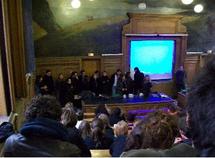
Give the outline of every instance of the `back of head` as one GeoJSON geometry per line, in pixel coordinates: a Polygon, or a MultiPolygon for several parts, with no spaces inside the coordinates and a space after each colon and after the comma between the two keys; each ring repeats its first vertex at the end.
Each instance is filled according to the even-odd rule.
{"type": "Polygon", "coordinates": [[[104,133],[103,134],[104,126],[104,125],[101,119],[94,119],[92,122],[91,126],[92,130],[92,137],[95,142],[96,142],[96,148],[99,148],[101,145],[101,143],[103,139],[104,133]]]}
{"type": "Polygon", "coordinates": [[[192,137],[195,147],[200,150],[211,147],[214,148],[215,144],[215,140],[214,136],[215,130],[215,97],[215,57],[212,57],[197,77],[189,92],[188,101],[188,107],[189,125],[192,132],[192,137]]]}
{"type": "Polygon", "coordinates": [[[83,120],[80,125],[79,128],[79,130],[83,139],[87,138],[85,137],[90,137],[91,135],[91,128],[89,122],[88,122],[84,120],[83,120]]]}
{"type": "Polygon", "coordinates": [[[119,121],[118,123],[114,125],[114,131],[116,136],[121,136],[122,135],[126,136],[128,133],[128,124],[124,121],[119,121]]]}
{"type": "Polygon", "coordinates": [[[73,108],[72,108],[66,107],[68,108],[63,108],[63,111],[61,117],[61,122],[64,126],[73,128],[73,126],[74,128],[77,122],[77,117],[75,111],[74,112],[73,108]]]}
{"type": "Polygon", "coordinates": [[[110,126],[109,121],[109,117],[105,114],[101,114],[97,117],[102,120],[105,127],[109,127],[110,126]]]}
{"type": "Polygon", "coordinates": [[[57,101],[55,97],[47,95],[42,95],[44,96],[37,96],[33,98],[27,106],[25,113],[26,120],[31,120],[37,118],[42,117],[55,120],[59,120],[61,115],[61,106],[58,101],[57,101]]]}
{"type": "Polygon", "coordinates": [[[160,111],[158,111],[147,115],[147,116],[145,120],[138,123],[134,128],[131,133],[127,142],[126,149],[126,150],[135,149],[142,149],[150,148],[159,149],[165,149],[169,148],[173,145],[177,132],[177,125],[173,118],[169,115],[160,111]]]}
{"type": "Polygon", "coordinates": [[[112,115],[116,116],[120,116],[121,114],[121,109],[117,107],[113,109],[112,115]]]}

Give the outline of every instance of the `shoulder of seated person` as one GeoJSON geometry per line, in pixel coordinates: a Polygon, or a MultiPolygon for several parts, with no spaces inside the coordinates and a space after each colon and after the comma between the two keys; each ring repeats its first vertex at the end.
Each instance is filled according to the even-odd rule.
{"type": "Polygon", "coordinates": [[[123,152],[120,157],[160,157],[164,156],[162,152],[158,150],[152,149],[138,149],[134,150],[130,150],[126,152],[123,152]]]}
{"type": "Polygon", "coordinates": [[[164,155],[167,157],[175,157],[179,156],[188,157],[193,157],[194,155],[194,157],[198,156],[198,154],[197,150],[190,145],[184,143],[180,143],[178,144],[173,146],[172,148],[164,150],[164,155]]]}

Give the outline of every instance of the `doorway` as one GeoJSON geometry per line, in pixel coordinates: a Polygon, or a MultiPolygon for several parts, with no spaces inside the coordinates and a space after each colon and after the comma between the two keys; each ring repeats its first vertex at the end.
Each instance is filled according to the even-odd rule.
{"type": "Polygon", "coordinates": [[[81,69],[84,69],[86,74],[86,75],[90,76],[94,75],[93,74],[96,70],[101,71],[101,59],[99,58],[86,58],[82,59],[82,61],[81,65],[82,65],[81,69]]]}

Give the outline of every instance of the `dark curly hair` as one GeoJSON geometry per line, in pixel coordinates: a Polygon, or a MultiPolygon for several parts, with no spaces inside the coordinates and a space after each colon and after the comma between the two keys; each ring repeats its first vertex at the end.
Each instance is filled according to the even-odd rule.
{"type": "Polygon", "coordinates": [[[127,151],[133,149],[144,149],[148,148],[161,149],[165,149],[169,148],[173,145],[175,137],[179,134],[177,126],[177,123],[173,116],[170,115],[166,113],[159,111],[157,111],[148,115],[147,115],[146,119],[139,122],[134,128],[128,138],[126,144],[125,150],[127,151]]]}
{"type": "MultiPolygon", "coordinates": [[[[189,119],[188,118],[188,123],[190,127],[192,138],[195,146],[199,151],[203,151],[205,149],[213,147],[214,149],[215,145],[215,139],[214,135],[215,131],[215,58],[214,56],[210,58],[210,59],[205,66],[201,71],[194,82],[189,92],[188,97],[188,104],[187,108],[189,119]]],[[[215,151],[210,151],[207,156],[215,156],[215,151]]]]}
{"type": "Polygon", "coordinates": [[[55,120],[60,120],[61,112],[61,108],[60,104],[56,99],[55,97],[47,95],[42,95],[44,96],[37,96],[33,97],[29,104],[27,106],[27,110],[26,108],[25,114],[26,120],[31,120],[39,117],[43,117],[55,120]]]}

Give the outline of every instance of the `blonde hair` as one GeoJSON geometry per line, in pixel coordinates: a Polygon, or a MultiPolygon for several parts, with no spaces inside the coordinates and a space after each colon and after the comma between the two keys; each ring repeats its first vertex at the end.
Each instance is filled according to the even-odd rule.
{"type": "Polygon", "coordinates": [[[69,127],[74,127],[77,123],[77,117],[75,111],[74,112],[73,108],[66,107],[64,108],[63,109],[61,117],[61,122],[64,126],[69,127]]]}

